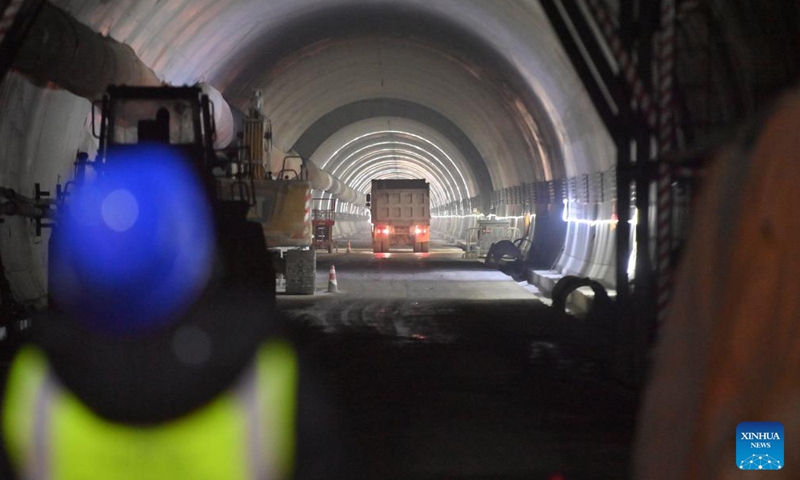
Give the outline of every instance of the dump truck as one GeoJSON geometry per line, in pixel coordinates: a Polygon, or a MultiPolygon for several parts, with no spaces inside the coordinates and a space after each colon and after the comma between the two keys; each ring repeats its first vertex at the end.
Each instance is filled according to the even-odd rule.
{"type": "Polygon", "coordinates": [[[430,224],[429,185],[425,179],[382,179],[372,181],[370,197],[371,219],[373,225],[372,236],[374,253],[381,253],[388,252],[393,247],[412,247],[414,252],[429,252],[430,224]]]}

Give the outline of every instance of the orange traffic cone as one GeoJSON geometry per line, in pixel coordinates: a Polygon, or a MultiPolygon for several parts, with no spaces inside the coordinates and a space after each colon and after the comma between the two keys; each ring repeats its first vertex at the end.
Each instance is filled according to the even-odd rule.
{"type": "Polygon", "coordinates": [[[338,286],[336,276],[335,266],[331,265],[329,273],[328,293],[338,293],[338,286]]]}
{"type": "Polygon", "coordinates": [[[348,239],[346,253],[351,253],[351,243],[348,239]]]}

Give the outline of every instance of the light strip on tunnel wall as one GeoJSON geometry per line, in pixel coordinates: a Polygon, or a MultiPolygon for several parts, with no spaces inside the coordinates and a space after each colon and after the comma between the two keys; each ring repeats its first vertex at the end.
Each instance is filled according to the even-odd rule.
{"type": "MultiPolygon", "coordinates": [[[[368,184],[371,176],[376,175],[375,173],[380,165],[387,164],[387,167],[381,169],[378,174],[382,174],[392,169],[392,173],[397,173],[396,159],[404,160],[401,169],[410,170],[417,172],[417,176],[412,178],[426,178],[432,186],[432,191],[441,191],[440,198],[444,199],[456,197],[456,195],[452,190],[451,185],[444,179],[440,178],[441,172],[437,171],[430,171],[425,169],[425,158],[418,156],[412,152],[407,156],[403,154],[398,155],[396,150],[390,154],[372,157],[365,161],[357,161],[354,165],[361,165],[361,172],[357,174],[350,174],[349,178],[352,178],[353,186],[357,185],[366,189],[366,184],[368,184]],[[450,191],[450,195],[446,194],[442,186],[448,187],[450,191]],[[426,172],[431,172],[435,178],[431,178],[426,172]]],[[[383,149],[381,152],[388,151],[383,149]]],[[[457,197],[461,198],[460,193],[457,197]]]]}
{"type": "MultiPolygon", "coordinates": [[[[411,166],[407,166],[404,172],[397,172],[391,169],[388,162],[384,162],[388,167],[378,170],[374,168],[365,171],[359,179],[362,183],[364,189],[368,190],[367,186],[372,179],[383,179],[398,178],[413,179],[422,177],[426,172],[423,171],[411,166]]],[[[437,202],[441,201],[446,197],[441,191],[438,185],[434,184],[430,195],[435,198],[437,202]]]]}
{"type": "MultiPolygon", "coordinates": [[[[441,153],[450,163],[458,174],[461,179],[461,183],[458,189],[460,194],[461,189],[460,186],[463,186],[467,198],[471,198],[473,195],[469,185],[455,162],[444,150],[434,143],[427,139],[419,135],[409,132],[398,130],[381,130],[368,133],[354,138],[340,147],[323,162],[321,168],[325,168],[331,160],[332,160],[345,148],[355,142],[370,136],[390,134],[395,134],[406,135],[410,137],[415,138],[431,146],[441,153]]],[[[460,201],[463,201],[463,196],[459,196],[460,201]]],[[[454,181],[455,186],[459,184],[454,181]]],[[[445,169],[449,172],[451,170],[445,169]]],[[[439,158],[435,156],[433,158],[439,158]]]]}
{"type": "MultiPolygon", "coordinates": [[[[425,168],[427,159],[411,152],[407,153],[404,151],[395,151],[390,153],[386,150],[382,150],[358,159],[353,163],[353,167],[348,169],[347,173],[351,175],[351,170],[358,169],[360,172],[372,170],[376,167],[370,164],[381,164],[386,163],[391,160],[397,161],[398,159],[402,161],[403,165],[400,170],[410,165],[417,167],[421,171],[430,171],[425,168]]],[[[450,187],[439,171],[431,171],[437,182],[450,187]]],[[[398,165],[395,163],[391,167],[397,170],[398,165]]],[[[450,196],[455,196],[455,192],[448,188],[453,194],[450,196]]],[[[434,179],[429,174],[426,178],[434,179]]],[[[363,177],[363,173],[358,175],[363,177]]]]}
{"type": "MultiPolygon", "coordinates": [[[[563,200],[564,208],[562,214],[562,220],[570,224],[581,224],[588,225],[592,227],[599,225],[612,225],[612,229],[618,222],[617,218],[598,220],[592,220],[575,218],[570,216],[569,210],[570,200],[563,200]]],[[[636,228],[631,228],[632,242],[626,271],[629,280],[634,278],[635,274],[637,253],[636,228]]],[[[634,208],[634,212],[628,223],[635,227],[638,223],[638,217],[639,213],[638,208],[634,208]]],[[[616,213],[612,215],[616,218],[616,213]]]]}
{"type": "MultiPolygon", "coordinates": [[[[363,165],[358,173],[351,175],[351,185],[355,188],[362,191],[368,190],[367,186],[373,178],[407,178],[411,179],[429,176],[430,171],[413,162],[406,163],[402,172],[398,172],[395,168],[396,164],[393,160],[381,160],[381,161],[365,167],[363,165]],[[413,175],[406,173],[411,171],[413,175]]],[[[432,182],[432,195],[439,199],[444,199],[448,196],[442,191],[441,186],[442,182],[432,182]]]]}
{"type": "MultiPolygon", "coordinates": [[[[396,171],[394,161],[386,159],[384,159],[365,168],[361,169],[358,173],[354,174],[354,182],[359,182],[358,185],[365,188],[369,185],[370,180],[379,176],[382,178],[390,178],[394,176],[405,178],[419,178],[430,172],[420,166],[410,162],[406,163],[401,171],[396,171]]],[[[434,192],[442,192],[439,184],[435,184],[434,192]]]]}
{"type": "Polygon", "coordinates": [[[364,192],[368,191],[370,182],[374,178],[427,178],[432,185],[431,192],[436,199],[449,197],[442,191],[442,186],[447,184],[439,178],[439,174],[426,169],[414,162],[412,158],[404,158],[403,164],[399,172],[397,168],[396,158],[387,156],[376,162],[373,162],[367,165],[362,164],[356,166],[356,172],[349,171],[347,176],[349,184],[356,190],[364,192]]]}
{"type": "Polygon", "coordinates": [[[406,135],[417,139],[430,145],[441,153],[444,157],[448,159],[458,173],[469,196],[472,196],[468,185],[459,168],[450,156],[442,149],[437,145],[426,138],[413,133],[400,130],[378,130],[354,138],[340,147],[322,164],[323,169],[334,157],[338,155],[340,151],[355,142],[370,136],[390,134],[395,134],[406,135]]]}
{"type": "MultiPolygon", "coordinates": [[[[355,159],[357,162],[362,160],[368,156],[373,155],[375,151],[400,152],[406,152],[410,155],[419,155],[414,152],[403,149],[391,148],[386,148],[378,150],[374,150],[375,147],[384,145],[391,146],[400,145],[424,152],[430,158],[422,157],[429,161],[434,161],[441,167],[441,171],[446,173],[452,181],[450,184],[452,191],[452,185],[457,187],[459,200],[463,200],[464,196],[461,191],[461,187],[453,176],[452,173],[438,157],[430,151],[420,146],[411,143],[394,140],[392,141],[384,141],[369,144],[350,153],[340,161],[338,166],[333,169],[333,172],[338,172],[339,166],[353,163],[348,161],[357,154],[366,150],[372,149],[366,154],[355,159]]],[[[465,187],[467,198],[469,198],[469,190],[466,186],[463,176],[461,176],[462,184],[465,187]]],[[[454,167],[456,165],[451,161],[454,167]]]]}
{"type": "MultiPolygon", "coordinates": [[[[452,174],[438,158],[430,152],[422,147],[404,142],[380,142],[365,146],[351,153],[340,162],[339,166],[347,164],[351,165],[364,163],[364,160],[377,154],[383,152],[389,153],[393,157],[405,157],[405,155],[398,155],[399,152],[422,160],[424,165],[432,160],[438,163],[442,169],[438,168],[434,171],[446,173],[453,182],[442,182],[454,194],[448,197],[456,198],[456,195],[461,202],[464,197],[460,188],[452,174]],[[409,147],[426,153],[430,158],[419,155],[417,152],[404,149],[390,148],[385,148],[377,150],[371,150],[367,153],[359,157],[349,161],[354,155],[368,149],[383,145],[400,145],[409,147]],[[453,188],[454,185],[458,190],[457,196],[453,188]]],[[[332,172],[338,172],[338,165],[332,172]]]]}
{"type": "MultiPolygon", "coordinates": [[[[382,149],[371,151],[352,161],[345,160],[339,165],[347,165],[345,172],[349,172],[355,168],[359,168],[366,171],[367,173],[375,167],[368,164],[377,160],[386,158],[406,160],[401,168],[407,168],[409,160],[413,164],[423,167],[420,171],[423,173],[417,177],[429,179],[435,188],[450,190],[450,195],[444,195],[443,198],[463,198],[459,189],[457,195],[453,190],[453,186],[458,186],[451,174],[445,167],[430,169],[432,163],[431,159],[421,155],[415,151],[411,151],[403,149],[382,149]],[[374,156],[383,152],[390,154],[375,158],[374,156]],[[449,175],[451,180],[448,182],[444,175],[449,175]],[[411,161],[414,159],[418,160],[417,162],[411,161]],[[434,178],[437,179],[434,183],[434,178]]],[[[431,153],[421,148],[416,148],[431,156],[435,161],[440,162],[431,153]]],[[[358,150],[362,151],[374,146],[373,145],[358,150]]],[[[338,176],[347,176],[347,173],[343,173],[338,176]]],[[[394,167],[398,167],[395,163],[394,167]]]]}
{"type": "MultiPolygon", "coordinates": [[[[568,200],[563,200],[564,208],[562,212],[562,220],[567,223],[582,224],[593,226],[609,224],[614,225],[618,224],[618,219],[616,218],[616,214],[613,214],[613,218],[609,219],[595,220],[583,219],[571,216],[569,206],[571,202],[568,200]]],[[[628,222],[630,224],[635,226],[638,222],[638,209],[634,209],[634,214],[628,222]]]]}

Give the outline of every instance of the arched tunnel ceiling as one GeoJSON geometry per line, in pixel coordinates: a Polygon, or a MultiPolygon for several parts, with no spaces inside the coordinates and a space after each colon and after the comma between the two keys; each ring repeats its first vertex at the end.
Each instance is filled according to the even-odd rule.
{"type": "Polygon", "coordinates": [[[537,1],[489,2],[464,0],[344,1],[318,2],[310,0],[280,1],[243,0],[232,2],[196,0],[94,2],[59,0],[54,2],[97,30],[128,44],[166,81],[179,84],[205,80],[219,89],[234,106],[244,109],[254,88],[266,88],[281,105],[267,104],[267,115],[276,120],[276,141],[288,148],[325,114],[351,103],[378,98],[413,101],[436,111],[460,127],[483,157],[495,189],[531,181],[606,169],[614,163],[612,143],[593,110],[537,1]]]}
{"type": "Polygon", "coordinates": [[[410,131],[427,138],[434,137],[433,142],[441,148],[447,150],[451,158],[464,159],[459,164],[459,170],[470,178],[470,196],[491,192],[492,186],[488,170],[480,154],[468,136],[452,121],[440,113],[422,105],[395,99],[373,99],[351,103],[330,112],[322,117],[306,130],[294,145],[293,149],[304,157],[311,158],[319,165],[322,159],[327,159],[337,147],[330,147],[368,133],[372,129],[400,129],[404,131],[410,131]],[[361,119],[376,119],[373,125],[359,121],[361,119]],[[348,125],[357,126],[355,130],[345,129],[348,125]],[[324,141],[327,145],[323,148],[324,141]]]}
{"type": "MultiPolygon", "coordinates": [[[[446,81],[450,100],[469,91],[475,83],[481,95],[494,95],[494,108],[480,110],[478,99],[467,97],[466,105],[458,114],[437,108],[460,126],[488,117],[487,123],[500,118],[512,128],[490,125],[486,129],[463,128],[471,137],[504,145],[477,145],[487,163],[502,164],[495,169],[533,168],[540,180],[609,168],[614,160],[611,143],[549,25],[537,1],[519,2],[444,1],[438,2],[409,1],[399,2],[377,1],[332,3],[294,18],[289,15],[281,28],[264,32],[243,53],[250,61],[229,62],[221,69],[231,85],[240,85],[240,91],[224,88],[232,99],[244,99],[253,88],[271,83],[299,61],[309,61],[310,56],[335,56],[340,49],[359,68],[344,72],[331,72],[323,59],[317,58],[315,75],[357,75],[377,64],[396,73],[398,64],[392,64],[391,49],[401,43],[399,61],[411,56],[412,69],[403,73],[428,75],[440,82],[446,81]],[[373,50],[359,52],[351,48],[366,37],[363,43],[373,50]],[[271,71],[260,67],[277,63],[281,64],[271,71]],[[429,68],[419,69],[430,58],[429,68]],[[526,160],[534,166],[515,164],[526,160]],[[304,54],[297,46],[307,48],[304,54]]],[[[352,95],[364,99],[364,92],[353,92],[344,80],[335,95],[352,95]]],[[[403,98],[402,93],[375,92],[381,98],[403,98]]],[[[493,176],[496,188],[510,185],[501,176],[493,176]]],[[[377,81],[359,80],[374,87],[386,75],[376,75],[377,81]]]]}
{"type": "Polygon", "coordinates": [[[478,174],[483,175],[484,171],[475,172],[466,161],[458,148],[436,129],[406,118],[386,117],[373,117],[346,126],[326,137],[326,141],[316,148],[310,158],[315,164],[339,178],[356,190],[366,193],[370,190],[370,180],[374,178],[400,178],[405,174],[414,173],[413,178],[426,178],[431,185],[432,202],[434,206],[443,205],[455,200],[460,202],[476,195],[478,174]]]}
{"type": "MultiPolygon", "coordinates": [[[[510,185],[517,181],[531,181],[544,177],[549,168],[539,151],[530,148],[527,138],[502,95],[492,84],[487,84],[462,64],[425,45],[409,41],[380,37],[365,37],[309,46],[278,64],[273,74],[264,79],[264,113],[272,119],[276,146],[285,152],[323,114],[360,100],[379,98],[397,99],[417,104],[441,113],[472,138],[485,162],[494,185],[510,185]]],[[[353,112],[354,119],[361,117],[360,112],[353,112]]]]}

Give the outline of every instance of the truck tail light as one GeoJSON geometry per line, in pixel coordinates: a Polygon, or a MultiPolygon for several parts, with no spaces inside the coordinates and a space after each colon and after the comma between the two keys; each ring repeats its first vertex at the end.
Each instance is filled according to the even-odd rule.
{"type": "Polygon", "coordinates": [[[414,230],[415,234],[419,235],[419,234],[423,233],[423,230],[421,228],[417,227],[414,230]]]}

